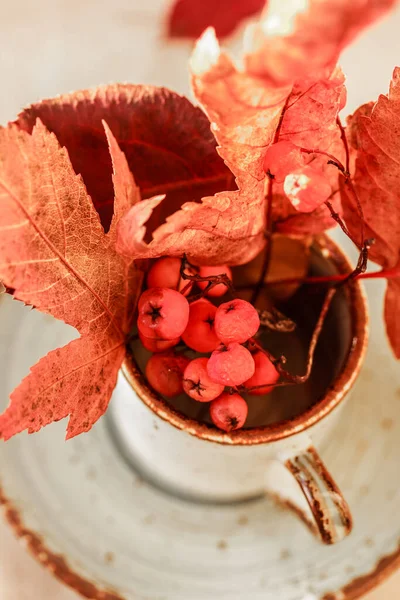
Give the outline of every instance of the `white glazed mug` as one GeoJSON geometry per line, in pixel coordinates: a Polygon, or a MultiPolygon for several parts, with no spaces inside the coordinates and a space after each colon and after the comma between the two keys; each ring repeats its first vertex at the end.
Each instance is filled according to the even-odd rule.
{"type": "MultiPolygon", "coordinates": [[[[117,388],[109,409],[112,427],[119,445],[126,458],[145,476],[156,484],[176,494],[200,501],[217,502],[231,502],[253,498],[269,493],[297,513],[323,543],[330,544],[340,541],[350,533],[352,526],[351,513],[337,485],[315,449],[327,436],[335,423],[341,407],[357,376],[365,353],[368,334],[368,322],[366,301],[360,282],[354,282],[346,288],[345,295],[349,316],[350,342],[346,358],[337,375],[323,396],[306,411],[292,419],[267,426],[240,430],[226,433],[208,425],[189,418],[174,409],[148,386],[133,357],[125,361],[117,388]]],[[[324,236],[319,242],[318,249],[324,257],[334,264],[336,271],[346,273],[351,270],[348,260],[333,242],[324,236]]]]}

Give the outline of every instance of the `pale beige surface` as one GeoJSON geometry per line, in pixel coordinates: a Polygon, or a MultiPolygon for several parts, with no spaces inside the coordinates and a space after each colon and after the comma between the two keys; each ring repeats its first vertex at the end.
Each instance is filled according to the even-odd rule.
{"type": "MultiPolygon", "coordinates": [[[[30,0],[0,1],[0,122],[11,119],[23,105],[38,98],[114,80],[163,84],[183,92],[188,89],[184,63],[188,49],[174,45],[161,52],[159,33],[148,35],[147,24],[167,0],[130,1],[80,0],[38,0],[35,4],[30,0]]],[[[349,78],[349,94],[350,110],[365,101],[376,98],[378,92],[386,92],[392,68],[400,54],[399,26],[400,11],[361,39],[345,56],[343,63],[349,78]]],[[[25,552],[23,545],[15,540],[7,527],[0,522],[0,600],[77,600],[78,596],[57,582],[25,552]]],[[[365,597],[369,600],[397,600],[400,596],[400,573],[387,581],[377,590],[365,597]]]]}
{"type": "MultiPolygon", "coordinates": [[[[22,544],[14,538],[8,527],[0,522],[0,600],[76,600],[82,598],[58,582],[42,567],[38,564],[26,553],[22,544]]],[[[400,572],[398,572],[378,588],[363,598],[367,600],[397,600],[400,596],[400,572]]]]}

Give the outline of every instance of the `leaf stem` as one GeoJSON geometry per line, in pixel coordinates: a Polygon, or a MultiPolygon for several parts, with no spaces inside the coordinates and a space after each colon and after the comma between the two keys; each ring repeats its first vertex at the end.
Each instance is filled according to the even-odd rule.
{"type": "MultiPolygon", "coordinates": [[[[302,375],[294,375],[285,369],[286,358],[283,356],[276,360],[272,355],[253,339],[250,343],[254,346],[267,355],[270,360],[275,363],[275,367],[282,377],[290,383],[297,384],[301,384],[306,382],[310,376],[314,360],[315,351],[325,320],[327,314],[333,298],[337,290],[334,286],[328,290],[326,295],[316,324],[313,332],[308,351],[306,367],[306,372],[302,375]]],[[[263,387],[270,384],[267,383],[260,386],[263,387]]]]}

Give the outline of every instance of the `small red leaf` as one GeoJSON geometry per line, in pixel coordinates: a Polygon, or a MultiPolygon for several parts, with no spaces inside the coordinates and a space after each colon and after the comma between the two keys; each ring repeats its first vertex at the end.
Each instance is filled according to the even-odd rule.
{"type": "Polygon", "coordinates": [[[222,38],[231,34],[240,23],[245,19],[255,14],[261,10],[265,4],[265,0],[218,0],[218,3],[214,0],[176,0],[172,8],[171,14],[168,19],[168,34],[170,37],[187,38],[195,39],[201,35],[206,28],[210,26],[214,27],[218,36],[222,38]]]}
{"type": "Polygon", "coordinates": [[[384,313],[387,335],[396,358],[400,360],[400,321],[399,317],[400,311],[400,277],[397,279],[388,280],[388,285],[385,298],[384,313]]]}

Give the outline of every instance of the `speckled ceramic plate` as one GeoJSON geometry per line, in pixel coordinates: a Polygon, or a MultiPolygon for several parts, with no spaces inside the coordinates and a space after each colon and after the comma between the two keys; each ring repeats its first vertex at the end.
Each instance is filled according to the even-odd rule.
{"type": "MultiPolygon", "coordinates": [[[[107,415],[90,433],[64,443],[65,422],[55,424],[32,436],[23,434],[0,446],[0,480],[6,517],[39,561],[53,571],[55,575],[87,597],[100,600],[247,600],[349,600],[360,596],[393,570],[399,561],[400,515],[399,457],[400,453],[400,368],[391,357],[381,330],[381,321],[373,318],[371,342],[367,361],[353,396],[345,408],[334,435],[322,453],[350,504],[355,520],[355,530],[346,541],[333,547],[320,546],[295,517],[268,499],[227,506],[200,505],[175,498],[143,481],[123,460],[112,439],[107,415]]],[[[67,342],[75,335],[73,330],[6,297],[0,299],[0,409],[5,409],[9,393],[36,360],[51,349],[67,342]]],[[[373,317],[381,311],[382,288],[370,284],[373,317]]]]}

